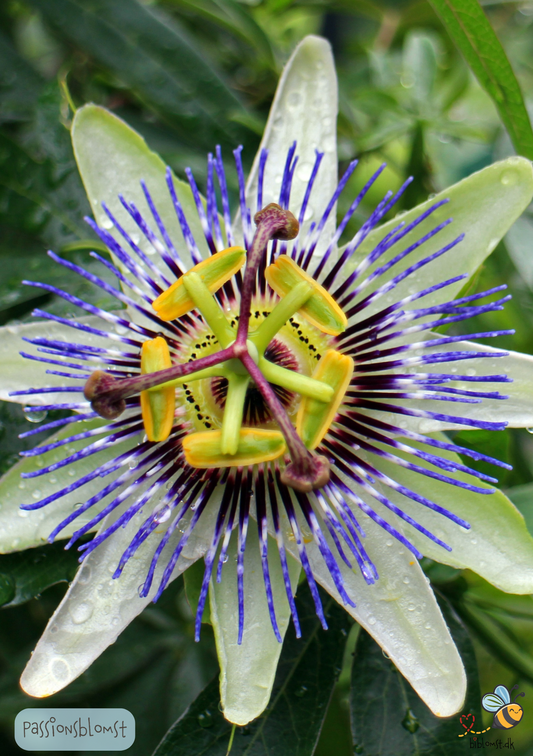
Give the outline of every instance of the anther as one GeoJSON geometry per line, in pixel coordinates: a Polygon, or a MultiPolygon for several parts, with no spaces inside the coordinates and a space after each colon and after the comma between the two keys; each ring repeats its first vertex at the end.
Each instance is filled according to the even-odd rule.
{"type": "Polygon", "coordinates": [[[115,378],[101,370],[97,370],[91,374],[84,387],[84,395],[87,400],[91,402],[91,406],[94,411],[106,420],[113,420],[120,416],[124,411],[126,407],[126,401],[122,398],[115,398],[112,393],[114,387],[117,383],[115,378]]]}
{"type": "Polygon", "coordinates": [[[289,210],[285,210],[275,203],[270,203],[255,214],[254,221],[257,226],[263,225],[268,226],[273,229],[270,235],[270,239],[286,240],[290,240],[296,237],[299,232],[299,224],[296,218],[289,210]]]}

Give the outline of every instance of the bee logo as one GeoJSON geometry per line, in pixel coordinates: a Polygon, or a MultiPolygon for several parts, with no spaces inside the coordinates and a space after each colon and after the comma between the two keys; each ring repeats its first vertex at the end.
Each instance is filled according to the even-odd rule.
{"type": "MultiPolygon", "coordinates": [[[[482,701],[482,705],[485,710],[490,712],[494,712],[493,727],[501,729],[509,729],[514,727],[521,721],[523,714],[523,710],[521,706],[514,701],[520,696],[525,696],[525,693],[519,693],[511,703],[510,692],[504,685],[497,685],[493,693],[489,693],[483,696],[482,701]]],[[[511,692],[519,686],[514,685],[511,692]]]]}

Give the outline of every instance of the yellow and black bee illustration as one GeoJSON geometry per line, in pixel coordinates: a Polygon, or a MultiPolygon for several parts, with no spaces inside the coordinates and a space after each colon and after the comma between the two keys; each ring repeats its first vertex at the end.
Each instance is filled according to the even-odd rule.
{"type": "MultiPolygon", "coordinates": [[[[521,720],[523,716],[523,710],[521,706],[514,701],[520,696],[524,696],[524,693],[519,693],[511,703],[510,692],[504,685],[497,685],[493,693],[489,693],[483,696],[482,701],[482,705],[485,710],[490,712],[494,712],[493,727],[501,729],[509,729],[515,727],[521,720]]],[[[511,692],[519,686],[514,685],[511,692]]]]}

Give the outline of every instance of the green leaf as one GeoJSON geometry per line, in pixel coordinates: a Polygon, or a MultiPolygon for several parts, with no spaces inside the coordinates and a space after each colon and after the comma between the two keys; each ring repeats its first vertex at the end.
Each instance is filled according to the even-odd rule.
{"type": "MultiPolygon", "coordinates": [[[[464,733],[459,721],[459,715],[446,719],[434,716],[391,662],[383,654],[380,648],[365,631],[361,631],[357,641],[351,683],[351,713],[354,753],[366,756],[448,756],[452,753],[459,753],[465,745],[458,736],[464,733]]],[[[473,647],[467,632],[448,602],[441,598],[439,603],[464,663],[468,681],[467,694],[463,714],[475,714],[476,729],[481,729],[480,692],[476,660],[473,647]]]]}
{"type": "Polygon", "coordinates": [[[465,623],[474,630],[493,657],[513,669],[516,674],[528,680],[529,683],[533,683],[533,657],[526,649],[521,647],[520,642],[513,631],[510,625],[496,618],[465,601],[459,601],[456,605],[456,609],[465,623]]]}
{"type": "Polygon", "coordinates": [[[21,231],[41,239],[59,251],[64,244],[88,236],[90,232],[82,219],[89,209],[77,171],[67,130],[60,121],[60,98],[57,86],[54,82],[44,92],[37,106],[35,119],[23,144],[4,132],[0,132],[0,222],[20,235],[21,231]]]}
{"type": "Polygon", "coordinates": [[[0,121],[8,121],[25,120],[30,118],[33,114],[36,103],[44,82],[32,67],[19,55],[7,36],[1,33],[0,41],[0,121]]]}
{"type": "Polygon", "coordinates": [[[78,560],[79,554],[75,551],[65,551],[63,544],[52,544],[25,552],[0,556],[0,605],[7,606],[14,606],[25,602],[39,595],[47,588],[60,582],[68,582],[72,580],[78,567],[78,560]]]}
{"type": "Polygon", "coordinates": [[[464,56],[481,85],[492,99],[509,134],[517,153],[533,159],[533,132],[520,87],[506,54],[499,40],[477,0],[430,0],[450,36],[464,56]]]}
{"type": "Polygon", "coordinates": [[[523,485],[514,487],[506,491],[508,497],[521,513],[524,518],[529,531],[533,534],[533,483],[523,485]]]}
{"type": "MultiPolygon", "coordinates": [[[[302,639],[297,640],[291,632],[285,640],[270,704],[263,715],[244,728],[237,728],[230,756],[273,756],[277,754],[290,754],[294,756],[312,756],[340,668],[350,620],[345,612],[334,600],[321,594],[329,626],[328,632],[321,629],[307,585],[301,585],[296,602],[302,628],[302,639]]],[[[218,680],[214,679],[169,731],[153,756],[198,756],[209,753],[209,756],[226,756],[232,728],[219,710],[218,680]]]]}
{"type": "Polygon", "coordinates": [[[216,141],[234,148],[242,138],[242,130],[228,122],[228,116],[232,111],[245,112],[243,105],[206,58],[205,53],[197,48],[191,38],[175,21],[164,14],[161,9],[155,11],[134,0],[94,0],[90,3],[80,0],[31,0],[33,6],[39,9],[45,19],[63,35],[102,64],[110,69],[146,102],[172,123],[186,143],[211,149],[216,141]]]}

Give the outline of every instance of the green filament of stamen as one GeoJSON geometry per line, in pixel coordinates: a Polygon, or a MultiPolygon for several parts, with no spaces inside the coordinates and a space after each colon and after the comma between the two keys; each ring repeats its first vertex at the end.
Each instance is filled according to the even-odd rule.
{"type": "Polygon", "coordinates": [[[222,348],[227,348],[235,339],[235,334],[221,309],[206,285],[198,273],[192,271],[183,276],[183,283],[189,295],[211,329],[217,338],[222,348]]]}
{"type": "Polygon", "coordinates": [[[222,426],[221,447],[221,453],[235,455],[239,444],[239,436],[242,425],[246,393],[250,380],[250,376],[248,375],[230,375],[228,378],[228,386],[222,426]]]}
{"type": "Polygon", "coordinates": [[[312,295],[314,290],[306,281],[302,281],[295,286],[290,292],[279,301],[271,312],[255,332],[250,334],[249,338],[256,346],[260,355],[263,355],[266,349],[274,337],[290,318],[303,306],[312,295]]]}
{"type": "Polygon", "coordinates": [[[264,357],[259,360],[258,367],[269,382],[306,397],[312,398],[321,402],[329,402],[333,396],[333,390],[330,386],[323,382],[305,375],[283,367],[267,360],[264,357]]]}

